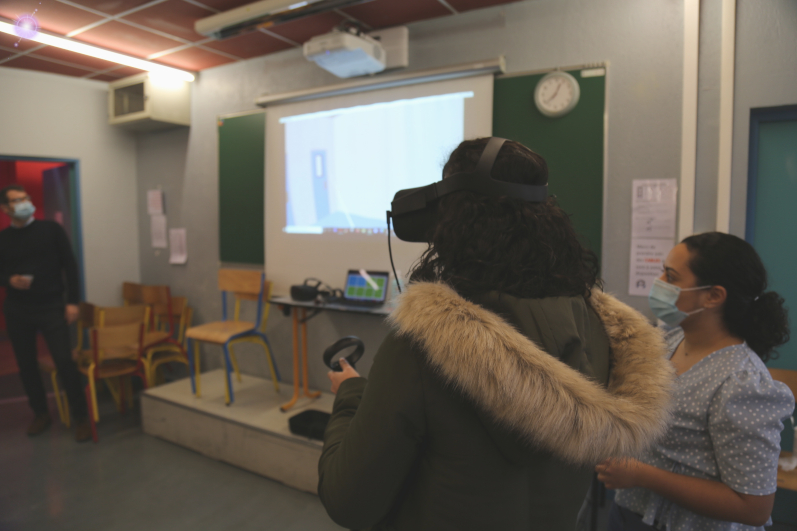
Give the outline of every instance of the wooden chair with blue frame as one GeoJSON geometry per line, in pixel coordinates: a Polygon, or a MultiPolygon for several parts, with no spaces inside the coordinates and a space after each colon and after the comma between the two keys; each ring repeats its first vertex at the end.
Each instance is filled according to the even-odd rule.
{"type": "MultiPolygon", "coordinates": [[[[773,380],[782,382],[786,384],[792,392],[797,400],[797,370],[782,369],[774,368],[768,368],[773,380]]],[[[777,474],[777,487],[789,490],[797,491],[797,469],[786,471],[779,467],[777,474]]],[[[782,451],[779,457],[791,457],[793,453],[786,451],[782,451]]]]}
{"type": "Polygon", "coordinates": [[[275,389],[279,391],[279,373],[273,358],[270,344],[265,332],[270,307],[271,283],[265,280],[265,275],[262,271],[254,270],[220,269],[218,275],[218,284],[222,294],[222,316],[224,320],[191,327],[186,331],[185,336],[188,340],[188,354],[193,392],[197,397],[201,396],[201,385],[199,351],[196,342],[205,342],[219,345],[223,347],[225,365],[226,404],[230,405],[234,400],[231,373],[235,372],[238,382],[242,380],[233,348],[234,345],[246,342],[258,344],[264,348],[275,389]],[[240,320],[240,306],[241,300],[257,301],[257,314],[254,322],[240,320]],[[228,296],[230,292],[235,298],[233,320],[228,319],[228,296]]]}

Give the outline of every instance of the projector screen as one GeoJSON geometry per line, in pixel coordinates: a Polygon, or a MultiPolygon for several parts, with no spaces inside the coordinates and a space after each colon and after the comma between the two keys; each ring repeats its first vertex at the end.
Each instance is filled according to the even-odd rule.
{"type": "MultiPolygon", "coordinates": [[[[290,286],[310,277],[319,278],[334,287],[342,287],[349,269],[390,270],[387,242],[386,212],[397,190],[425,185],[440,180],[443,165],[451,151],[464,139],[492,135],[492,113],[493,75],[473,77],[373,91],[269,107],[267,111],[266,148],[266,275],[275,285],[275,294],[286,295],[290,286]]],[[[400,276],[404,276],[427,246],[402,242],[392,236],[394,260],[400,276]]]]}

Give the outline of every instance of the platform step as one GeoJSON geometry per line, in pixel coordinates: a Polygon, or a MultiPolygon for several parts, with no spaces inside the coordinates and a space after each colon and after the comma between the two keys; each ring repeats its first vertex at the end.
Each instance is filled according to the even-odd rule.
{"type": "Polygon", "coordinates": [[[225,405],[224,372],[220,369],[202,374],[201,384],[202,396],[198,399],[192,394],[188,378],[146,390],[141,396],[142,421],[144,433],[158,437],[201,453],[207,456],[264,476],[302,491],[317,493],[318,476],[317,467],[322,447],[322,442],[292,435],[289,430],[288,418],[309,408],[331,413],[334,395],[323,393],[318,399],[300,398],[296,405],[285,414],[280,409],[280,405],[289,401],[293,394],[292,386],[281,384],[279,393],[275,392],[272,381],[242,374],[242,382],[233,381],[235,400],[229,407],[225,405]]]}

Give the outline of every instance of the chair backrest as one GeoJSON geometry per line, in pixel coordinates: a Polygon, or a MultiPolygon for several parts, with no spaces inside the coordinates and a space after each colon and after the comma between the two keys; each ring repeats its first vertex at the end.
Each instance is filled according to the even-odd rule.
{"type": "Polygon", "coordinates": [[[154,329],[154,314],[159,311],[168,318],[169,332],[175,331],[173,315],[171,309],[172,298],[169,285],[141,285],[142,303],[147,305],[151,308],[150,321],[147,326],[154,329]]]}
{"type": "Polygon", "coordinates": [[[769,371],[773,379],[785,383],[789,387],[796,399],[797,399],[797,370],[793,370],[773,368],[769,368],[769,371]]]}
{"type": "Polygon", "coordinates": [[[220,269],[218,273],[218,283],[220,291],[225,291],[243,295],[254,295],[256,298],[260,293],[262,287],[261,282],[263,271],[257,270],[220,269]]]}
{"type": "Polygon", "coordinates": [[[115,326],[142,323],[147,323],[149,310],[148,306],[141,304],[136,305],[117,307],[101,307],[97,309],[97,315],[95,324],[97,328],[103,328],[109,326],[115,326]]]}
{"type": "Polygon", "coordinates": [[[123,282],[122,289],[122,295],[125,306],[126,305],[142,304],[141,284],[129,282],[123,282]]]}
{"type": "Polygon", "coordinates": [[[140,357],[143,343],[144,322],[114,326],[96,327],[91,330],[92,342],[92,347],[95,364],[99,364],[108,359],[136,359],[140,357]]]}
{"type": "Polygon", "coordinates": [[[175,339],[179,341],[179,337],[182,333],[185,320],[185,314],[189,309],[186,297],[171,297],[171,317],[169,313],[169,306],[162,304],[154,304],[152,308],[155,321],[155,328],[160,329],[162,322],[170,323],[176,321],[177,327],[175,339]]]}
{"type": "Polygon", "coordinates": [[[234,320],[238,322],[240,315],[240,300],[252,300],[258,303],[257,310],[256,325],[265,327],[270,305],[267,303],[271,293],[271,282],[265,280],[264,271],[256,270],[220,269],[218,275],[219,288],[222,292],[223,319],[227,321],[227,292],[233,292],[235,299],[234,320]]]}

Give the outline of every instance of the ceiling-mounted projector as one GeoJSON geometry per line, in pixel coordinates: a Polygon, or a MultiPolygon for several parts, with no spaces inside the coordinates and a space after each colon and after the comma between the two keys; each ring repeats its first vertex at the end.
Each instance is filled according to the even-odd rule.
{"type": "Polygon", "coordinates": [[[367,2],[372,0],[262,0],[195,21],[195,31],[204,36],[221,39],[243,34],[261,29],[266,29],[282,23],[317,14],[361,3],[367,2]]]}
{"type": "Polygon", "coordinates": [[[304,54],[307,59],[312,61],[322,68],[341,78],[347,78],[382,72],[386,66],[386,53],[380,42],[364,34],[356,35],[350,32],[336,30],[331,33],[314,37],[303,45],[304,54]]]}

